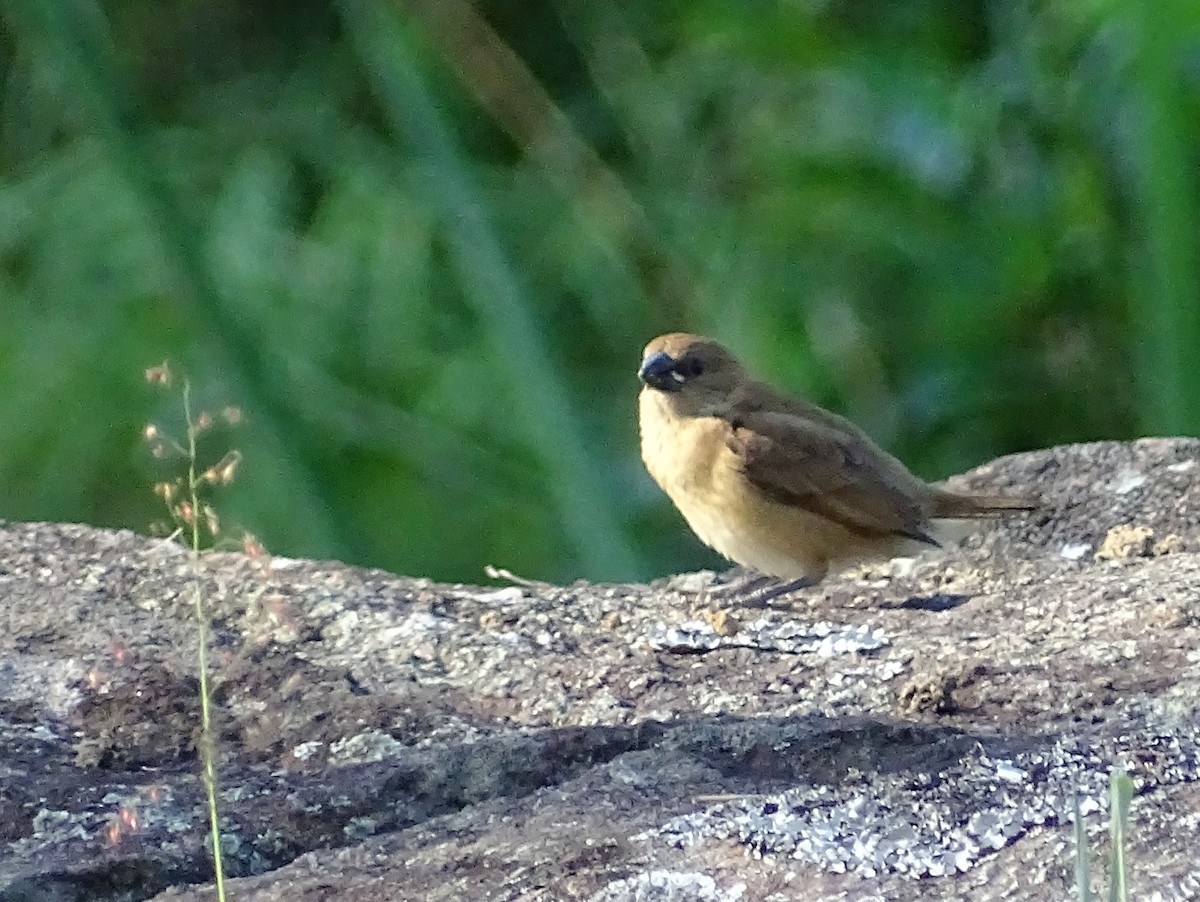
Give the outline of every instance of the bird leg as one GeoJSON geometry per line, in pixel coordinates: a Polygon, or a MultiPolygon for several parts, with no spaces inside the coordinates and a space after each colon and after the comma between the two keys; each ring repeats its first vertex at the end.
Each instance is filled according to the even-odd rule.
{"type": "Polygon", "coordinates": [[[708,586],[703,591],[702,597],[720,602],[736,602],[748,607],[766,607],[772,601],[786,594],[815,585],[819,581],[810,577],[783,582],[776,578],[754,570],[738,568],[740,571],[733,581],[719,586],[708,586]]]}

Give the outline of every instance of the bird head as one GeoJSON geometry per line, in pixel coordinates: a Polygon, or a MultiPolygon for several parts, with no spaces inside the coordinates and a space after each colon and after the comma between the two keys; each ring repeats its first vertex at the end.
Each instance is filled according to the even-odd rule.
{"type": "Polygon", "coordinates": [[[679,407],[685,407],[698,412],[710,404],[716,404],[727,398],[732,390],[745,378],[743,369],[734,357],[719,344],[709,339],[685,333],[671,333],[654,338],[645,348],[638,376],[647,389],[664,393],[679,407]]]}

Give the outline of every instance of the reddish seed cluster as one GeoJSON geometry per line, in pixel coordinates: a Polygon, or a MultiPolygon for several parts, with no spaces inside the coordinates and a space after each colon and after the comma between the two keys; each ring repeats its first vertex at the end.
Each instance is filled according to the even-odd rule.
{"type": "Polygon", "coordinates": [[[205,471],[201,478],[214,485],[227,485],[231,484],[241,459],[241,453],[235,449],[225,455],[219,462],[205,471]]]}
{"type": "MultiPolygon", "coordinates": [[[[172,518],[178,526],[193,526],[198,522],[214,537],[220,532],[221,524],[217,513],[210,505],[200,502],[197,496],[204,485],[225,486],[233,482],[242,458],[240,451],[230,450],[216,463],[204,470],[189,483],[189,477],[182,476],[172,481],[161,481],[154,485],[155,494],[164,501],[172,518]]],[[[206,410],[190,415],[186,424],[187,438],[186,446],[167,434],[157,424],[151,423],[143,427],[142,438],[149,445],[152,456],[159,459],[176,457],[194,460],[196,438],[214,425],[216,418],[206,410]]],[[[164,363],[145,370],[146,380],[153,385],[169,386],[174,378],[168,363],[164,363]]],[[[226,405],[219,413],[220,420],[231,426],[240,425],[243,420],[241,408],[226,405]]],[[[183,388],[185,411],[189,409],[187,405],[188,388],[185,380],[183,388]]],[[[251,548],[261,549],[256,540],[251,548]]]]}
{"type": "Polygon", "coordinates": [[[243,535],[242,548],[244,554],[250,557],[263,557],[267,555],[265,547],[256,536],[247,532],[243,535]]]}
{"type": "Polygon", "coordinates": [[[133,808],[123,805],[118,808],[116,815],[109,822],[105,830],[105,839],[110,846],[115,846],[120,843],[125,836],[138,832],[141,825],[140,817],[133,808]]]}
{"type": "Polygon", "coordinates": [[[157,385],[168,386],[171,384],[171,373],[168,362],[164,361],[163,363],[156,366],[150,367],[145,370],[145,378],[148,383],[157,385]]]}

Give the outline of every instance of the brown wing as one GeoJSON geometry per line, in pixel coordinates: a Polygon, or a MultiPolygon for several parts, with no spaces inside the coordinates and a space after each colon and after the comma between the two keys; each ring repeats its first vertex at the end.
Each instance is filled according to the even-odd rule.
{"type": "Polygon", "coordinates": [[[912,485],[918,482],[895,461],[862,438],[846,434],[828,425],[789,414],[758,410],[733,417],[727,445],[739,458],[745,476],[758,490],[780,503],[798,506],[836,522],[855,533],[868,536],[900,535],[931,544],[938,544],[926,532],[927,518],[915,493],[902,483],[907,479],[912,485]]]}

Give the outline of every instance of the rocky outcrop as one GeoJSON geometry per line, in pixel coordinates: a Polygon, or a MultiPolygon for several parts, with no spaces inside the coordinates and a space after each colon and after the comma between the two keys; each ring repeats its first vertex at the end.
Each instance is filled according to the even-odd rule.
{"type": "MultiPolygon", "coordinates": [[[[237,900],[640,899],[1063,899],[1073,892],[1075,802],[1093,839],[1095,885],[1102,885],[1109,773],[1122,766],[1136,781],[1127,855],[1137,898],[1190,898],[1200,891],[1200,716],[1200,441],[1160,439],[1066,447],[1005,458],[953,481],[961,487],[1039,491],[1047,506],[1034,515],[984,525],[961,545],[854,571],[756,609],[709,601],[696,574],[647,585],[445,586],[327,563],[213,554],[201,566],[211,615],[225,859],[237,900]]],[[[78,526],[3,524],[0,543],[0,900],[210,899],[206,814],[194,747],[199,718],[190,558],[173,544],[78,526]]]]}

